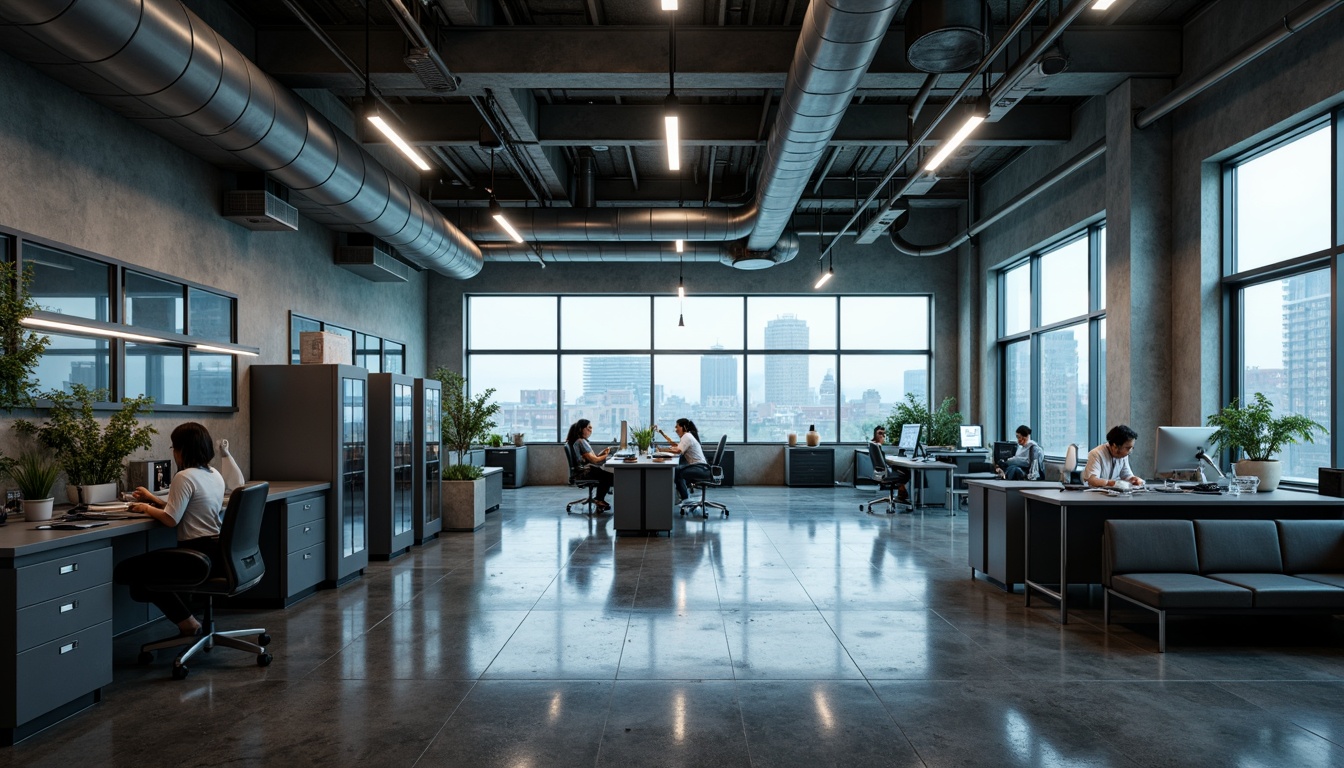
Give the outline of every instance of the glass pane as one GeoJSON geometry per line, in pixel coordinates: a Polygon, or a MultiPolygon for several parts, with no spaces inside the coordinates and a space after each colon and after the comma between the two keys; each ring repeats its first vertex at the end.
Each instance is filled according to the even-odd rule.
{"type": "Polygon", "coordinates": [[[1040,302],[1040,323],[1044,325],[1087,314],[1089,301],[1088,238],[1085,236],[1041,256],[1039,261],[1041,293],[1040,302]]]}
{"type": "Polygon", "coordinates": [[[1097,281],[1098,285],[1097,310],[1104,310],[1106,307],[1106,270],[1107,266],[1106,261],[1106,229],[1104,226],[1099,229],[1098,244],[1098,264],[1097,281]]]}
{"type": "Polygon", "coordinates": [[[924,350],[931,348],[929,336],[929,298],[925,296],[892,296],[888,297],[840,297],[841,327],[841,349],[848,350],[868,349],[875,350],[905,349],[924,350]]]}
{"type": "Polygon", "coordinates": [[[1033,435],[1048,455],[1063,456],[1069,443],[1077,443],[1081,451],[1087,451],[1089,415],[1088,325],[1083,323],[1040,336],[1041,364],[1041,423],[1033,435]]]}
{"type": "Polygon", "coordinates": [[[477,350],[492,349],[555,349],[557,344],[556,317],[556,296],[469,296],[467,305],[468,333],[468,348],[477,350]]]}
{"type": "Polygon", "coordinates": [[[503,435],[522,431],[531,442],[557,442],[563,435],[558,434],[557,421],[558,404],[556,358],[555,354],[535,355],[475,355],[468,358],[468,389],[473,396],[492,388],[496,390],[491,402],[498,403],[502,408],[494,418],[496,425],[493,431],[503,435]]]}
{"type": "Polygon", "coordinates": [[[1025,424],[1031,426],[1031,351],[1030,340],[1024,340],[1006,345],[1004,355],[1004,425],[1000,439],[1009,439],[1019,425],[1025,424]]]}
{"type": "Polygon", "coordinates": [[[106,321],[111,319],[109,313],[109,265],[30,243],[24,243],[23,256],[25,263],[33,268],[32,294],[41,309],[78,317],[106,321]]]}
{"type": "Polygon", "coordinates": [[[677,418],[688,418],[695,423],[703,443],[709,443],[711,449],[720,436],[727,434],[730,442],[741,442],[743,438],[743,359],[741,355],[721,354],[698,355],[657,355],[654,360],[656,402],[654,422],[674,438],[673,426],[677,418]]]}
{"type": "Polygon", "coordinates": [[[1025,331],[1031,327],[1030,318],[1031,297],[1030,284],[1030,264],[1029,262],[1002,273],[1003,324],[1000,336],[1011,335],[1025,331]]]}
{"type": "Polygon", "coordinates": [[[291,314],[291,364],[300,364],[301,359],[300,334],[303,332],[322,331],[322,325],[319,321],[291,314]]]}
{"type": "Polygon", "coordinates": [[[654,297],[654,330],[655,348],[661,350],[684,350],[741,349],[744,345],[743,299],[739,297],[715,297],[693,296],[682,301],[674,297],[654,297]],[[685,326],[678,326],[678,319],[684,319],[685,326]]]}
{"type": "Polygon", "coordinates": [[[235,360],[232,355],[204,353],[189,350],[188,391],[189,404],[207,406],[233,406],[233,368],[235,360]]]}
{"type": "Polygon", "coordinates": [[[593,442],[611,442],[619,439],[620,420],[627,420],[631,427],[649,425],[651,419],[650,402],[651,358],[647,355],[566,355],[561,357],[561,374],[563,406],[559,437],[563,438],[570,424],[580,418],[590,419],[594,424],[593,442]]]}
{"type": "Polygon", "coordinates": [[[651,345],[650,328],[650,299],[646,296],[621,296],[609,297],[567,296],[561,298],[561,347],[565,349],[649,349],[651,345]]]}
{"type": "Polygon", "coordinates": [[[355,344],[353,352],[355,365],[363,367],[371,373],[377,373],[381,372],[382,357],[381,338],[377,336],[357,332],[354,334],[355,344]]]}
{"type": "Polygon", "coordinates": [[[747,367],[748,417],[748,441],[785,442],[789,433],[795,433],[801,439],[813,424],[823,440],[827,442],[836,442],[836,415],[838,394],[835,377],[837,362],[836,355],[749,355],[747,367]]]}
{"type": "Polygon", "coordinates": [[[383,340],[383,369],[386,372],[397,373],[405,373],[405,345],[401,343],[388,340],[383,340]]]}
{"type": "MultiPolygon", "coordinates": [[[[233,342],[234,299],[194,288],[188,288],[188,334],[193,337],[225,342],[233,342]]],[[[306,330],[318,330],[314,328],[306,330]]]]}
{"type": "Polygon", "coordinates": [[[185,289],[182,285],[131,271],[125,271],[126,324],[141,328],[165,331],[179,334],[184,333],[185,289]]]}
{"type": "MultiPolygon", "coordinates": [[[[1106,336],[1106,321],[1103,317],[1098,323],[1099,347],[1097,352],[1098,358],[1098,401],[1097,405],[1095,423],[1098,429],[1096,434],[1101,435],[1108,431],[1106,411],[1107,378],[1106,373],[1107,369],[1106,356],[1107,347],[1106,336]]],[[[1089,439],[1089,443],[1095,443],[1100,442],[1099,438],[1089,439]]]]}
{"type": "Polygon", "coordinates": [[[1305,416],[1325,426],[1327,431],[1317,434],[1317,443],[1288,446],[1277,458],[1283,463],[1283,478],[1316,483],[1319,467],[1330,466],[1330,401],[1331,397],[1330,290],[1329,270],[1320,270],[1246,288],[1241,295],[1243,314],[1240,342],[1244,360],[1240,396],[1243,401],[1252,399],[1255,393],[1262,393],[1273,403],[1275,415],[1295,414],[1305,416]]]}
{"type": "Polygon", "coordinates": [[[927,389],[928,355],[841,355],[840,362],[841,442],[864,442],[871,438],[874,426],[884,422],[897,403],[903,400],[906,392],[914,392],[923,397],[927,389]]]}
{"type": "Polygon", "coordinates": [[[1322,127],[1270,152],[1237,166],[1234,170],[1235,192],[1233,204],[1235,208],[1235,272],[1241,272],[1328,248],[1331,244],[1331,155],[1329,126],[1322,127]]]}
{"type": "Polygon", "coordinates": [[[342,336],[349,340],[351,352],[350,358],[342,361],[345,364],[353,364],[354,337],[355,332],[350,329],[334,325],[324,322],[322,330],[342,336]]]}
{"type": "Polygon", "coordinates": [[[128,396],[149,395],[157,405],[184,405],[183,377],[185,349],[181,348],[127,342],[126,349],[125,391],[128,396]]]}
{"type": "Polygon", "coordinates": [[[73,384],[82,384],[90,389],[110,389],[110,341],[103,339],[47,334],[52,342],[39,363],[34,376],[38,390],[58,389],[70,392],[73,384]]]}
{"type": "Polygon", "coordinates": [[[836,299],[832,297],[810,297],[787,296],[783,297],[747,297],[748,323],[748,345],[750,349],[835,349],[837,344],[836,327],[836,299]]]}

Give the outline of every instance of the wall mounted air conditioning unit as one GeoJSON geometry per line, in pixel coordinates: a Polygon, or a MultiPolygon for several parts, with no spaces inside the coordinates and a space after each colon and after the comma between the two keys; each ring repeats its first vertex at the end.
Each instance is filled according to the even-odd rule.
{"type": "Polygon", "coordinates": [[[298,231],[298,216],[296,208],[273,194],[263,190],[239,190],[225,193],[223,204],[223,217],[251,230],[258,231],[298,231]]]}
{"type": "Polygon", "coordinates": [[[372,245],[348,245],[337,247],[334,262],[338,266],[348,270],[372,282],[405,282],[409,279],[410,268],[385,251],[372,245]]]}

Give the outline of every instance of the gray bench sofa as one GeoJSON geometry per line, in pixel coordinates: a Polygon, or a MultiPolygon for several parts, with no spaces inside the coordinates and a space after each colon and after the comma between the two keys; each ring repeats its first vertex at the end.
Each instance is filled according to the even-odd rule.
{"type": "Polygon", "coordinates": [[[1159,620],[1158,652],[1166,652],[1166,613],[1344,613],[1344,520],[1106,520],[1103,535],[1104,622],[1109,625],[1112,596],[1156,612],[1159,620]]]}

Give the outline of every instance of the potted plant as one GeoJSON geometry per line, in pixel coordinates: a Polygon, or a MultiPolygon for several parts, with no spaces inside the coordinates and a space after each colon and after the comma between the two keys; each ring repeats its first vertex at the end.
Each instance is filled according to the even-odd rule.
{"type": "Polygon", "coordinates": [[[474,398],[468,395],[466,378],[456,371],[441,367],[434,371],[433,377],[441,382],[443,406],[441,424],[443,446],[456,455],[456,463],[446,466],[442,472],[441,489],[443,526],[445,530],[470,531],[480,528],[485,520],[485,487],[484,474],[480,467],[465,464],[464,460],[472,445],[484,439],[496,425],[493,418],[500,410],[499,404],[489,402],[495,391],[492,387],[474,398]]]}
{"type": "Polygon", "coordinates": [[[637,446],[640,454],[647,454],[654,438],[654,426],[649,426],[642,428],[635,427],[630,430],[630,438],[637,446]]]}
{"type": "Polygon", "coordinates": [[[504,443],[504,436],[498,433],[491,433],[487,440],[487,445],[496,448],[502,447],[504,443]]]}
{"type": "Polygon", "coordinates": [[[887,421],[887,431],[889,435],[899,435],[902,425],[917,423],[924,426],[923,437],[926,446],[944,446],[955,447],[958,440],[958,428],[962,423],[963,415],[955,409],[957,400],[952,397],[945,397],[936,410],[930,411],[926,401],[920,396],[914,393],[906,393],[905,400],[896,405],[887,421]]]}
{"type": "Polygon", "coordinates": [[[1315,431],[1326,431],[1324,426],[1304,416],[1294,415],[1274,416],[1272,403],[1261,393],[1255,393],[1254,403],[1241,406],[1236,398],[1217,413],[1208,417],[1207,426],[1217,428],[1210,441],[1221,449],[1239,451],[1244,457],[1234,465],[1237,475],[1260,477],[1259,490],[1267,492],[1277,489],[1282,476],[1282,467],[1279,461],[1273,458],[1283,447],[1301,441],[1312,442],[1315,431]]]}
{"type": "Polygon", "coordinates": [[[32,376],[50,343],[50,338],[36,333],[21,323],[40,308],[30,294],[31,268],[26,268],[21,274],[12,262],[0,261],[0,408],[9,413],[20,407],[31,407],[33,403],[32,376]]]}
{"type": "Polygon", "coordinates": [[[50,400],[47,422],[39,426],[22,419],[13,426],[19,433],[34,437],[49,450],[65,473],[69,487],[81,487],[85,503],[116,500],[117,484],[124,474],[127,459],[134,451],[152,449],[152,436],[158,432],[153,426],[140,426],[138,416],[149,411],[153,400],[148,397],[126,398],[112,414],[104,428],[95,417],[94,403],[108,400],[107,390],[91,390],[82,384],[74,384],[70,393],[58,390],[43,393],[40,397],[50,400]]]}
{"type": "Polygon", "coordinates": [[[52,490],[60,471],[58,466],[43,450],[34,448],[22,451],[17,458],[10,463],[6,471],[22,495],[25,520],[33,521],[48,520],[52,517],[54,501],[52,490]]]}

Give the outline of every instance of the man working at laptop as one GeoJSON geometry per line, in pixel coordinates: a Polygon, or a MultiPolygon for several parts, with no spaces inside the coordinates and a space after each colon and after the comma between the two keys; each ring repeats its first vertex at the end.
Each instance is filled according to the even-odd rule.
{"type": "MultiPolygon", "coordinates": [[[[910,474],[907,470],[895,467],[890,456],[885,456],[888,463],[888,471],[894,471],[898,492],[897,501],[901,503],[909,503],[907,487],[910,478],[910,474]]],[[[880,446],[885,444],[886,431],[884,426],[878,425],[874,430],[871,442],[880,446]]]]}
{"type": "Polygon", "coordinates": [[[1144,485],[1144,481],[1131,471],[1128,457],[1133,449],[1137,433],[1125,424],[1114,426],[1107,434],[1107,442],[1094,448],[1089,454],[1083,476],[1083,482],[1092,487],[1109,487],[1127,490],[1132,486],[1136,487],[1144,485]]]}
{"type": "Polygon", "coordinates": [[[1024,424],[1016,429],[1016,440],[1019,446],[1014,456],[1003,462],[1001,466],[996,467],[996,473],[1002,478],[1009,480],[1037,480],[1044,468],[1044,453],[1039,444],[1030,438],[1032,431],[1030,427],[1024,424]]]}

